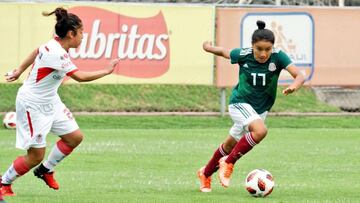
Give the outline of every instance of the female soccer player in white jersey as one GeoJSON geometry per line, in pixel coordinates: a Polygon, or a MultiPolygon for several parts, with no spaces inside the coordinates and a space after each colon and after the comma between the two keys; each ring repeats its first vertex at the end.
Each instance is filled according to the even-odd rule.
{"type": "Polygon", "coordinates": [[[80,45],[83,35],[83,29],[82,22],[79,17],[62,8],[57,8],[52,12],[42,14],[45,16],[56,15],[56,20],[55,31],[56,37],[32,52],[16,70],[5,79],[10,82],[15,80],[32,64],[32,68],[28,77],[18,91],[16,102],[17,128],[16,129],[16,147],[27,151],[26,155],[17,157],[2,177],[1,185],[2,183],[1,193],[5,196],[15,195],[12,190],[11,185],[16,178],[25,174],[32,168],[39,165],[34,171],[34,175],[42,180],[51,188],[56,190],[60,188],[54,177],[54,167],[73,151],[82,141],[83,135],[79,128],[77,123],[69,110],[62,102],[57,92],[58,88],[61,84],[65,76],[69,76],[78,82],[91,81],[100,78],[112,73],[119,60],[117,59],[112,60],[107,67],[102,70],[91,72],[87,72],[79,71],[77,67],[71,62],[68,52],[70,48],[76,48],[80,45]],[[50,131],[60,138],[51,151],[46,161],[40,164],[44,158],[46,143],[46,136],[50,131]]]}
{"type": "Polygon", "coordinates": [[[235,162],[249,151],[265,137],[267,133],[267,129],[264,123],[265,118],[275,101],[278,79],[280,72],[284,69],[288,71],[294,79],[293,83],[283,90],[283,94],[287,95],[292,93],[296,90],[301,87],[304,82],[304,77],[292,63],[290,59],[284,52],[273,47],[275,40],[273,32],[265,28],[265,23],[262,21],[257,21],[258,29],[253,32],[252,39],[252,48],[237,48],[232,50],[228,50],[222,47],[212,46],[211,42],[204,42],[203,49],[207,52],[230,59],[231,63],[239,65],[239,79],[238,83],[233,89],[228,109],[234,124],[230,130],[229,135],[215,152],[207,165],[199,169],[197,173],[200,180],[200,192],[211,192],[211,175],[219,168],[219,176],[222,186],[228,187],[230,183],[230,177],[232,173],[235,162]]]}

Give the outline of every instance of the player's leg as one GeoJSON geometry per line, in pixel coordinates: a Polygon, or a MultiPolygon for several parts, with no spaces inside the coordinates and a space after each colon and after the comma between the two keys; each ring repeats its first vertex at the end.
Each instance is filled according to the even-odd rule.
{"type": "Polygon", "coordinates": [[[47,185],[51,188],[56,190],[59,189],[59,185],[55,179],[54,176],[54,167],[60,163],[63,159],[69,155],[73,150],[75,148],[81,143],[83,136],[80,130],[77,130],[73,132],[59,137],[61,138],[52,149],[46,161],[38,166],[34,171],[34,175],[44,180],[47,185]]]}
{"type": "Polygon", "coordinates": [[[56,117],[51,130],[54,134],[59,135],[60,139],[55,145],[52,149],[46,161],[38,166],[34,171],[34,175],[41,179],[51,188],[56,190],[60,188],[57,182],[54,177],[54,167],[57,165],[66,157],[82,142],[83,136],[77,124],[70,111],[61,103],[56,106],[56,117]]]}
{"type": "Polygon", "coordinates": [[[228,136],[222,144],[215,151],[213,155],[207,164],[198,170],[197,174],[199,178],[200,182],[200,191],[205,192],[211,192],[211,178],[212,174],[218,170],[220,157],[221,158],[229,154],[235,145],[237,141],[231,136],[228,136]]]}
{"type": "Polygon", "coordinates": [[[16,113],[17,117],[16,136],[16,147],[20,149],[27,150],[27,154],[25,156],[21,156],[15,159],[11,165],[2,177],[2,185],[1,192],[5,195],[14,195],[11,188],[11,184],[16,178],[21,176],[25,174],[32,168],[39,164],[43,160],[45,152],[46,142],[46,136],[50,129],[52,120],[49,116],[45,115],[40,111],[40,107],[35,104],[31,104],[18,99],[16,101],[16,113]]]}
{"type": "Polygon", "coordinates": [[[49,171],[53,171],[53,168],[57,165],[67,156],[73,151],[73,149],[77,147],[81,142],[83,138],[83,135],[79,129],[69,134],[68,134],[60,136],[61,139],[60,139],[52,149],[47,159],[43,164],[48,170],[49,171]]]}
{"type": "Polygon", "coordinates": [[[16,158],[2,177],[1,184],[2,185],[1,190],[2,195],[7,196],[14,196],[15,194],[12,190],[11,185],[17,178],[24,175],[25,174],[32,168],[39,164],[43,160],[45,152],[45,148],[29,148],[27,151],[27,155],[23,156],[20,156],[16,158]]]}
{"type": "Polygon", "coordinates": [[[267,133],[267,129],[263,120],[262,119],[258,119],[253,121],[252,121],[248,127],[249,131],[249,132],[242,136],[238,143],[236,144],[234,148],[225,161],[225,162],[235,164],[237,160],[247,153],[265,137],[267,133]]]}
{"type": "Polygon", "coordinates": [[[57,165],[66,157],[72,152],[75,147],[79,145],[81,141],[83,136],[79,129],[73,132],[65,135],[60,136],[61,139],[58,141],[52,149],[46,161],[38,166],[34,171],[34,175],[44,180],[45,183],[51,188],[56,190],[59,189],[59,185],[55,179],[54,174],[54,167],[57,165]]]}
{"type": "Polygon", "coordinates": [[[264,123],[262,117],[266,118],[266,112],[261,116],[257,114],[253,108],[248,104],[233,104],[229,110],[230,114],[235,124],[234,125],[230,132],[233,136],[239,140],[234,147],[229,155],[220,159],[219,164],[220,169],[219,172],[219,176],[221,184],[225,187],[228,187],[230,184],[230,179],[233,169],[235,163],[241,156],[245,154],[252,149],[252,147],[256,145],[261,136],[265,136],[267,131],[264,123]],[[245,130],[250,132],[246,133],[240,138],[238,133],[239,131],[243,132],[245,130]],[[256,139],[255,141],[253,135],[256,135],[256,139]]]}
{"type": "Polygon", "coordinates": [[[225,140],[215,151],[212,157],[209,161],[204,170],[204,175],[207,177],[211,176],[213,173],[217,171],[218,167],[219,160],[224,156],[228,155],[236,144],[238,142],[232,136],[228,136],[225,140]]]}
{"type": "Polygon", "coordinates": [[[43,164],[50,172],[53,171],[54,167],[57,165],[75,149],[81,142],[83,138],[83,135],[79,129],[69,134],[68,134],[60,136],[61,139],[59,140],[53,148],[49,155],[47,159],[43,164]]]}
{"type": "Polygon", "coordinates": [[[208,187],[205,191],[211,191],[210,186],[210,184],[205,184],[211,181],[211,175],[218,170],[219,166],[219,161],[222,157],[226,156],[232,151],[233,147],[234,147],[244,131],[242,122],[243,123],[246,119],[242,112],[233,106],[235,105],[229,105],[229,112],[234,124],[230,130],[229,135],[226,139],[223,144],[220,145],[218,149],[216,149],[212,157],[209,161],[207,165],[198,170],[198,176],[200,180],[200,190],[203,191],[202,187],[203,189],[206,185],[208,187]]]}

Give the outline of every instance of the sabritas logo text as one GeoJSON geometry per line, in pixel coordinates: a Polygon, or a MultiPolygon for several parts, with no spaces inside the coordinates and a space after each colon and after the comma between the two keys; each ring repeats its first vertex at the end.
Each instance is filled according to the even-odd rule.
{"type": "Polygon", "coordinates": [[[117,74],[129,77],[142,78],[152,78],[161,76],[168,71],[170,62],[170,57],[169,38],[166,24],[161,10],[157,15],[146,18],[138,18],[125,16],[102,9],[91,7],[81,7],[69,8],[69,12],[76,14],[81,18],[84,28],[83,40],[79,48],[71,50],[70,54],[74,63],[82,70],[91,71],[102,69],[109,64],[111,59],[120,58],[121,60],[114,74],[117,74]]]}

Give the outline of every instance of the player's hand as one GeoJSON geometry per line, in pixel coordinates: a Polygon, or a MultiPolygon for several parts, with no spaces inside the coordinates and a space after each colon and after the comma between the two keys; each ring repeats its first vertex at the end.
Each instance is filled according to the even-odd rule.
{"type": "Polygon", "coordinates": [[[295,88],[291,87],[287,87],[287,88],[282,91],[282,92],[284,95],[288,95],[294,92],[295,90],[295,88]]]}
{"type": "Polygon", "coordinates": [[[208,52],[210,51],[210,50],[213,46],[211,41],[207,41],[203,42],[203,49],[208,52]]]}
{"type": "Polygon", "coordinates": [[[17,69],[13,69],[15,70],[10,71],[5,74],[6,80],[8,82],[12,82],[16,80],[20,77],[21,74],[20,71],[17,70],[17,69]]]}
{"type": "Polygon", "coordinates": [[[111,74],[114,70],[118,63],[119,63],[120,59],[115,59],[111,60],[108,67],[107,68],[108,74],[111,74]]]}

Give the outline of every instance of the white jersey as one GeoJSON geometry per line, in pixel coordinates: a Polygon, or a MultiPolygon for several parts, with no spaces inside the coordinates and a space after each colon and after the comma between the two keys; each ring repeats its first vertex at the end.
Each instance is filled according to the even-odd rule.
{"type": "Polygon", "coordinates": [[[63,80],[66,74],[68,77],[78,70],[78,69],[71,61],[68,54],[65,49],[61,46],[59,42],[53,39],[47,43],[43,45],[38,49],[38,53],[28,77],[20,88],[18,92],[18,97],[27,101],[37,103],[55,103],[60,101],[57,91],[63,80]]]}

